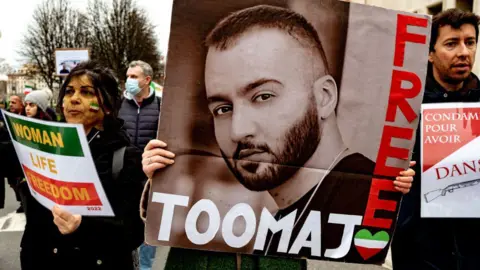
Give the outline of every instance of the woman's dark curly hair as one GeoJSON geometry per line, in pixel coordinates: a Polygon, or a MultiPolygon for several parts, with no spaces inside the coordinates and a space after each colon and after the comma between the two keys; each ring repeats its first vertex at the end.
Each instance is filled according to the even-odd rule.
{"type": "Polygon", "coordinates": [[[72,79],[72,78],[86,75],[91,81],[95,90],[95,94],[98,100],[100,108],[107,116],[107,110],[110,117],[117,118],[119,109],[121,104],[121,92],[119,88],[117,80],[114,74],[110,69],[103,67],[96,62],[91,60],[89,60],[78,64],[75,68],[73,68],[65,80],[60,90],[57,105],[58,109],[61,113],[61,118],[63,122],[65,119],[62,106],[66,88],[72,79]]]}

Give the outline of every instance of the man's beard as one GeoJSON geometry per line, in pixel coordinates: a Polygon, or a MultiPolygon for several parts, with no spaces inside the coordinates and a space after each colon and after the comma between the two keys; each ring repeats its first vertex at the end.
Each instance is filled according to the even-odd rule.
{"type": "Polygon", "coordinates": [[[460,73],[456,73],[453,66],[450,66],[446,71],[445,69],[443,75],[441,74],[440,76],[444,82],[449,84],[452,85],[456,85],[461,83],[465,81],[470,75],[471,71],[471,66],[469,71],[460,73]]]}
{"type": "Polygon", "coordinates": [[[242,184],[250,190],[257,191],[263,191],[272,189],[279,186],[284,183],[294,175],[310,158],[316,150],[320,141],[321,133],[316,104],[313,98],[312,98],[306,113],[302,119],[291,127],[285,135],[283,148],[281,153],[274,153],[267,144],[256,144],[246,140],[239,142],[236,150],[233,156],[233,161],[227,157],[222,150],[222,155],[226,162],[228,167],[242,184]],[[239,155],[240,151],[246,149],[254,149],[262,151],[273,156],[273,160],[267,164],[263,163],[266,168],[261,171],[257,171],[262,162],[248,161],[248,165],[242,167],[243,170],[238,170],[239,164],[239,155]],[[246,174],[241,172],[244,170],[251,172],[246,174]]]}
{"type": "Polygon", "coordinates": [[[469,76],[471,72],[464,72],[466,73],[459,74],[455,74],[456,76],[447,75],[442,79],[447,83],[453,85],[459,84],[465,81],[469,76]]]}

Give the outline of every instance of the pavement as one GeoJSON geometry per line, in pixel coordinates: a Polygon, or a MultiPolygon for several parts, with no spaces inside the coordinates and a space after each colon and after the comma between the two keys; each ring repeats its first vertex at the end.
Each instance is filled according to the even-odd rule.
{"type": "MultiPolygon", "coordinates": [[[[20,203],[15,200],[15,196],[13,190],[6,184],[6,204],[4,209],[0,209],[0,270],[21,270],[19,257],[20,249],[20,243],[23,232],[25,221],[25,214],[16,214],[15,212],[20,203]]],[[[4,181],[0,181],[1,185],[4,181]]]]}
{"type": "MultiPolygon", "coordinates": [[[[15,211],[18,208],[19,204],[16,200],[12,189],[7,184],[6,189],[6,204],[4,209],[0,209],[0,270],[20,270],[19,251],[20,253],[20,242],[23,232],[25,222],[25,218],[24,214],[16,214],[15,211]]],[[[387,257],[387,262],[383,267],[379,266],[351,264],[327,262],[323,261],[308,260],[308,269],[317,270],[381,270],[392,269],[391,266],[390,259],[387,257]]],[[[165,265],[170,247],[158,247],[154,264],[152,270],[163,270],[165,265]]]]}

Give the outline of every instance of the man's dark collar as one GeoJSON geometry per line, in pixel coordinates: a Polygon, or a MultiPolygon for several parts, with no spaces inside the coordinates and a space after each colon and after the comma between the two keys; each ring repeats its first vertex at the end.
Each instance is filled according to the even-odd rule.
{"type": "MultiPolygon", "coordinates": [[[[462,88],[456,91],[453,91],[461,95],[468,93],[468,91],[473,90],[479,90],[479,80],[477,76],[473,73],[469,73],[471,74],[464,80],[462,88]]],[[[425,88],[431,91],[432,91],[444,93],[452,92],[452,91],[448,91],[436,81],[432,73],[427,76],[427,83],[426,81],[427,87],[425,88]]]]}
{"type": "MultiPolygon", "coordinates": [[[[142,99],[139,103],[143,104],[142,105],[141,107],[143,107],[153,102],[155,98],[155,93],[152,94],[142,99]]],[[[136,100],[135,97],[133,97],[132,100],[129,100],[133,103],[135,103],[136,100]],[[133,100],[135,99],[135,101],[133,100]]]]}

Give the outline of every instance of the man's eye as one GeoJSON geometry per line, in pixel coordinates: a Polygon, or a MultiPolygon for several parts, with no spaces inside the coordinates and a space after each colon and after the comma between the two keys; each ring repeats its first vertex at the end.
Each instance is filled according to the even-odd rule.
{"type": "Polygon", "coordinates": [[[72,89],[68,89],[68,87],[65,91],[66,96],[67,95],[70,95],[74,93],[74,90],[72,89]]]}
{"type": "Polygon", "coordinates": [[[217,108],[214,111],[214,115],[222,115],[230,112],[231,110],[231,106],[221,106],[217,108]]]}
{"type": "Polygon", "coordinates": [[[257,101],[262,102],[267,100],[273,97],[273,95],[271,94],[263,94],[256,96],[254,99],[254,101],[257,101]]]}
{"type": "Polygon", "coordinates": [[[451,42],[452,43],[447,43],[446,46],[449,47],[454,47],[455,45],[455,43],[451,42]]]}

